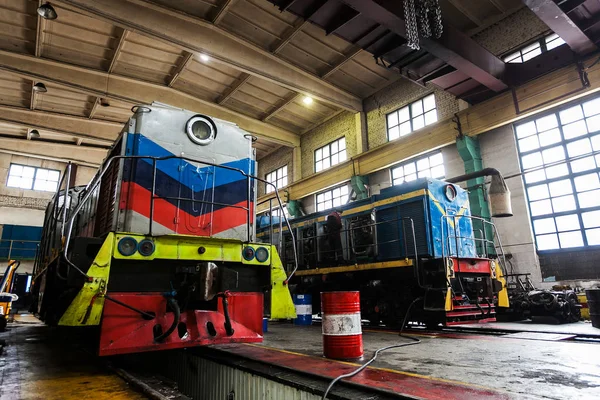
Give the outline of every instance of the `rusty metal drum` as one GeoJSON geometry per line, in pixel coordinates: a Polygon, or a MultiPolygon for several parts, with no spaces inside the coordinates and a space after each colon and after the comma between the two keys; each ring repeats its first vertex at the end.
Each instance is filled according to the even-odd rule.
{"type": "Polygon", "coordinates": [[[322,324],[323,346],[323,355],[328,358],[337,359],[355,359],[363,356],[363,348],[361,322],[360,307],[360,293],[357,291],[341,291],[339,292],[321,292],[321,299],[322,324]]]}

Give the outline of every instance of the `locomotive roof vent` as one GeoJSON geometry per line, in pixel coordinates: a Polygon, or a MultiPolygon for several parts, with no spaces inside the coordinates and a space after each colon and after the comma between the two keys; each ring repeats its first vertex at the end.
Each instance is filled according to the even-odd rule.
{"type": "Polygon", "coordinates": [[[189,120],[186,125],[186,130],[187,134],[191,141],[197,144],[205,146],[211,143],[216,138],[217,132],[217,128],[213,120],[205,116],[201,115],[196,115],[189,120]]]}

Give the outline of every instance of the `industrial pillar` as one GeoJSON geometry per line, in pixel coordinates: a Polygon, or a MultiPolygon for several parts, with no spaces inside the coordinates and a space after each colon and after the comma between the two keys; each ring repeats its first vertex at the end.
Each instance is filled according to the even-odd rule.
{"type": "MultiPolygon", "coordinates": [[[[480,217],[491,222],[491,214],[486,191],[485,178],[481,177],[473,179],[467,181],[467,189],[469,192],[469,199],[471,210],[471,215],[480,217]]],[[[456,143],[458,152],[464,164],[465,173],[467,174],[482,170],[483,166],[479,143],[476,137],[462,136],[457,138],[456,143]]],[[[473,226],[475,233],[475,237],[480,238],[484,232],[486,239],[492,240],[494,232],[492,228],[487,223],[484,229],[482,222],[473,220],[473,226]]],[[[488,253],[495,254],[495,247],[490,245],[488,248],[488,253]]],[[[478,253],[482,253],[482,244],[478,241],[477,246],[478,253]]]]}

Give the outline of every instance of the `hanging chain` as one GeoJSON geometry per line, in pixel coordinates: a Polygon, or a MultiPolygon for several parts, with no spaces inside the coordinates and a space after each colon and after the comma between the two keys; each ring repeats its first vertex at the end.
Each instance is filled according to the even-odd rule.
{"type": "Polygon", "coordinates": [[[417,22],[416,12],[415,5],[415,0],[404,0],[404,10],[406,26],[407,36],[407,46],[412,49],[416,50],[420,50],[417,22]]]}
{"type": "Polygon", "coordinates": [[[441,8],[439,4],[439,0],[430,0],[430,13],[432,20],[432,36],[437,39],[440,38],[443,32],[443,28],[442,15],[441,8]]]}
{"type": "Polygon", "coordinates": [[[440,38],[443,32],[443,27],[441,11],[439,0],[404,0],[404,14],[406,26],[407,40],[407,46],[412,49],[416,50],[420,50],[419,34],[425,38],[433,37],[434,38],[440,38]]]}

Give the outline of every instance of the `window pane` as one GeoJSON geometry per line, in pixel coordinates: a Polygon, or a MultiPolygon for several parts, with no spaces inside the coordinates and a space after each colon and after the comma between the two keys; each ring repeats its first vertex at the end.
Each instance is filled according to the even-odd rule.
{"type": "Polygon", "coordinates": [[[591,136],[591,141],[594,151],[600,151],[600,135],[596,135],[592,137],[591,136]]]}
{"type": "Polygon", "coordinates": [[[413,122],[413,129],[416,130],[423,128],[425,125],[425,123],[423,115],[420,115],[412,120],[413,122]]]}
{"type": "Polygon", "coordinates": [[[319,162],[317,162],[315,166],[315,170],[316,172],[320,172],[323,168],[322,163],[320,160],[319,162]]]}
{"type": "Polygon", "coordinates": [[[539,135],[539,140],[540,146],[544,146],[544,147],[561,141],[561,137],[560,132],[558,129],[552,129],[547,131],[540,134],[539,135]]]}
{"type": "Polygon", "coordinates": [[[437,122],[438,118],[437,117],[437,111],[435,110],[434,110],[427,112],[425,115],[425,125],[429,125],[434,123],[437,122]]]}
{"type": "Polygon", "coordinates": [[[582,119],[583,117],[582,107],[578,105],[575,106],[562,111],[559,113],[561,121],[563,125],[582,119]]]}
{"type": "Polygon", "coordinates": [[[397,112],[393,112],[393,113],[388,114],[387,118],[388,128],[391,127],[398,125],[398,114],[397,112]]]}
{"type": "Polygon", "coordinates": [[[564,41],[562,38],[558,37],[554,39],[550,39],[546,38],[546,47],[548,51],[549,51],[566,43],[564,41]]]}
{"type": "Polygon", "coordinates": [[[428,168],[429,168],[430,164],[429,165],[429,160],[428,158],[424,158],[417,161],[417,171],[422,171],[428,168]]]}
{"type": "Polygon", "coordinates": [[[600,98],[596,98],[596,99],[583,103],[583,108],[585,116],[588,117],[593,115],[600,114],[600,98]]]}
{"type": "Polygon", "coordinates": [[[391,128],[388,132],[388,140],[394,140],[400,137],[400,131],[398,126],[391,128]]]}
{"type": "Polygon", "coordinates": [[[559,233],[559,237],[561,248],[565,248],[580,247],[584,245],[582,236],[581,231],[576,231],[570,232],[559,233]]]}
{"type": "Polygon", "coordinates": [[[419,100],[412,104],[411,105],[411,109],[412,117],[415,118],[415,117],[420,115],[423,114],[423,106],[422,101],[419,100]]]}
{"type": "Polygon", "coordinates": [[[403,108],[398,111],[398,118],[400,123],[403,122],[407,121],[410,119],[410,115],[408,106],[403,108]]]}
{"type": "Polygon", "coordinates": [[[394,179],[399,177],[403,175],[403,167],[401,166],[393,169],[392,170],[392,176],[394,179]]]}
{"type": "Polygon", "coordinates": [[[564,180],[563,180],[550,183],[549,186],[550,193],[552,197],[556,197],[572,193],[572,190],[571,181],[568,179],[564,180]]]}
{"type": "Polygon", "coordinates": [[[600,183],[597,173],[580,176],[574,178],[575,186],[578,192],[590,190],[600,188],[600,183]]]}
{"type": "Polygon", "coordinates": [[[576,122],[563,126],[563,130],[564,136],[566,140],[572,139],[577,137],[585,135],[588,133],[586,124],[584,120],[581,120],[576,122]]]}
{"type": "Polygon", "coordinates": [[[441,152],[438,153],[430,157],[429,158],[430,165],[433,166],[439,165],[443,164],[443,156],[441,152]]]}
{"type": "Polygon", "coordinates": [[[405,164],[404,167],[404,174],[406,175],[417,172],[416,171],[416,167],[414,162],[410,162],[412,163],[405,164]]]}
{"type": "Polygon", "coordinates": [[[571,162],[571,168],[574,173],[582,172],[588,170],[597,168],[596,167],[596,163],[594,157],[590,156],[585,158],[579,159],[575,161],[571,162]]]}
{"type": "Polygon", "coordinates": [[[582,220],[585,228],[587,228],[600,227],[600,210],[596,210],[598,211],[593,211],[582,213],[582,220]]]}
{"type": "Polygon", "coordinates": [[[35,168],[31,167],[23,167],[22,175],[20,176],[27,178],[33,178],[35,173],[35,168]]]}
{"type": "Polygon", "coordinates": [[[521,138],[518,142],[519,146],[519,150],[522,152],[527,152],[539,148],[540,146],[537,135],[535,135],[522,139],[521,138]]]}
{"type": "Polygon", "coordinates": [[[330,148],[328,144],[327,146],[323,147],[322,150],[323,158],[329,157],[330,153],[330,148]]]}
{"type": "Polygon", "coordinates": [[[585,231],[588,244],[589,245],[600,245],[600,229],[591,229],[585,231]]]}
{"type": "Polygon", "coordinates": [[[405,181],[409,182],[412,181],[416,180],[417,178],[417,174],[412,174],[405,176],[405,181]]]}
{"type": "Polygon", "coordinates": [[[551,214],[552,212],[552,206],[550,200],[540,200],[542,201],[531,202],[530,207],[531,205],[531,212],[532,216],[538,216],[542,215],[551,214]]]}
{"type": "Polygon", "coordinates": [[[509,55],[504,58],[504,61],[508,63],[522,62],[520,55],[521,57],[520,51],[518,52],[516,52],[509,55]]]}
{"type": "Polygon", "coordinates": [[[600,130],[600,115],[596,115],[596,116],[589,118],[586,119],[587,128],[588,132],[592,133],[596,132],[600,130]]]}
{"type": "Polygon", "coordinates": [[[545,180],[546,178],[545,170],[542,169],[524,174],[525,182],[529,184],[532,183],[539,182],[545,180]]]}
{"type": "Polygon", "coordinates": [[[549,193],[548,186],[547,184],[541,184],[543,185],[539,185],[533,186],[528,188],[528,196],[530,201],[534,201],[548,198],[550,197],[549,193]]]}
{"type": "Polygon", "coordinates": [[[403,136],[411,133],[412,130],[410,121],[409,121],[400,125],[400,136],[403,136]]]}
{"type": "Polygon", "coordinates": [[[13,164],[13,165],[10,166],[9,175],[18,176],[22,176],[23,166],[13,164]]]}
{"type": "Polygon", "coordinates": [[[585,138],[580,140],[573,142],[567,144],[567,150],[569,157],[574,157],[592,152],[592,149],[590,139],[585,138]]]}
{"type": "Polygon", "coordinates": [[[568,215],[556,217],[556,224],[558,231],[568,231],[580,229],[579,217],[575,214],[571,214],[573,215],[568,215]]]}
{"type": "Polygon", "coordinates": [[[338,142],[335,142],[331,143],[330,150],[331,148],[331,154],[337,153],[338,151],[338,142]]]}
{"type": "Polygon", "coordinates": [[[546,250],[557,249],[559,248],[558,237],[556,234],[549,234],[551,235],[546,235],[536,236],[537,243],[538,247],[538,250],[546,250]]]}
{"type": "Polygon", "coordinates": [[[556,232],[556,228],[554,218],[546,218],[542,219],[534,220],[533,223],[536,234],[543,234],[556,232]]]}
{"type": "Polygon", "coordinates": [[[427,170],[419,171],[418,174],[418,178],[421,178],[430,177],[431,173],[431,170],[429,169],[425,169],[427,170]]]}
{"type": "Polygon", "coordinates": [[[525,124],[517,125],[516,130],[517,138],[521,139],[534,134],[537,133],[536,126],[534,121],[532,121],[525,124]]]}
{"type": "Polygon", "coordinates": [[[544,165],[543,164],[542,154],[540,152],[536,152],[522,157],[522,165],[523,169],[527,169],[534,168],[540,166],[544,165]]]}
{"type": "Polygon", "coordinates": [[[587,191],[589,192],[580,193],[577,195],[580,207],[583,208],[595,207],[600,206],[600,190],[587,191]]]}
{"type": "Polygon", "coordinates": [[[555,213],[563,212],[568,211],[575,210],[576,208],[575,199],[573,195],[568,195],[566,196],[558,197],[552,199],[552,206],[555,213]]]}
{"type": "Polygon", "coordinates": [[[345,137],[343,137],[338,140],[338,147],[340,151],[346,149],[346,142],[345,137]]]}
{"type": "Polygon", "coordinates": [[[31,189],[33,184],[33,179],[31,178],[21,178],[20,183],[20,187],[24,189],[31,189]]]}
{"type": "Polygon", "coordinates": [[[551,167],[545,168],[546,175],[547,179],[552,179],[568,175],[568,168],[565,162],[551,167]]]}
{"type": "Polygon", "coordinates": [[[331,161],[330,158],[325,158],[322,163],[323,165],[323,169],[329,168],[331,166],[330,161],[331,161]]]}
{"type": "Polygon", "coordinates": [[[537,131],[539,132],[543,132],[557,127],[558,126],[558,122],[555,114],[552,114],[545,117],[540,118],[535,121],[537,127],[537,131]]]}
{"type": "Polygon", "coordinates": [[[322,158],[322,149],[317,149],[315,153],[315,157],[316,161],[320,161],[322,158]]]}
{"type": "Polygon", "coordinates": [[[434,109],[436,105],[435,104],[435,96],[436,95],[432,94],[423,99],[424,109],[426,111],[428,111],[434,109]]]}
{"type": "Polygon", "coordinates": [[[36,176],[36,180],[39,179],[41,179],[46,180],[48,177],[48,173],[49,171],[45,169],[40,169],[42,168],[38,169],[36,176]]]}
{"type": "Polygon", "coordinates": [[[342,150],[343,151],[340,151],[339,155],[338,155],[340,163],[341,162],[342,162],[346,160],[347,159],[347,155],[346,150],[342,150]]]}
{"type": "Polygon", "coordinates": [[[533,50],[529,51],[530,52],[525,53],[525,51],[522,51],[523,55],[522,58],[524,63],[525,62],[536,57],[542,53],[540,47],[539,49],[539,44],[538,42],[538,47],[533,50]]]}
{"type": "Polygon", "coordinates": [[[565,155],[564,148],[561,146],[557,146],[543,151],[542,152],[543,159],[545,164],[547,164],[563,160],[565,159],[565,155]]]}
{"type": "Polygon", "coordinates": [[[331,165],[335,165],[339,163],[339,158],[337,157],[339,157],[338,153],[331,155],[331,165]]]}
{"type": "Polygon", "coordinates": [[[21,182],[21,178],[17,176],[9,176],[8,180],[7,181],[7,186],[10,187],[15,187],[19,188],[21,187],[20,180],[21,182]]]}

